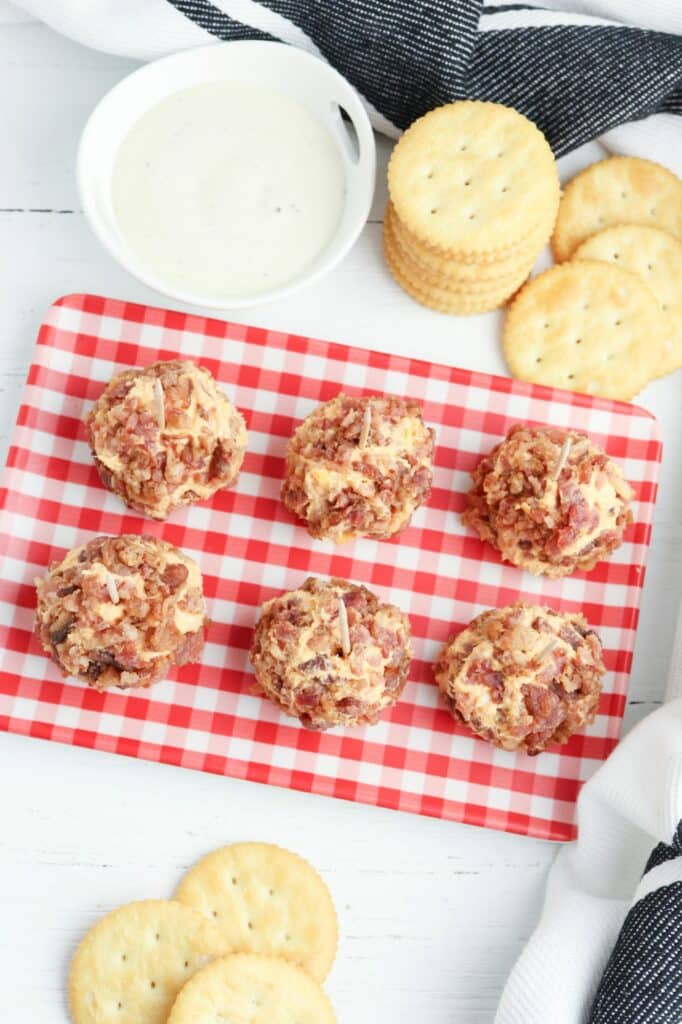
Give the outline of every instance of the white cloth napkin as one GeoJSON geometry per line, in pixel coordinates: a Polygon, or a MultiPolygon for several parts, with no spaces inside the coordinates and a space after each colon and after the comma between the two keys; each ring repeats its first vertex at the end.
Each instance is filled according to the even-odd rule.
{"type": "MultiPolygon", "coordinates": [[[[672,1004],[664,992],[658,1009],[650,1002],[642,1017],[629,1008],[622,1016],[591,1009],[603,975],[630,910],[659,886],[678,886],[671,907],[670,935],[679,943],[682,930],[680,891],[682,887],[682,856],[664,861],[641,877],[654,844],[670,844],[682,818],[682,611],[681,607],[667,693],[668,703],[638,724],[585,785],[578,800],[578,841],[561,849],[550,872],[541,920],[509,977],[494,1024],[584,1024],[588,1021],[658,1024],[671,1020],[679,1024],[681,1003],[672,1004]]],[[[631,961],[623,975],[632,982],[642,955],[631,942],[631,961]]],[[[676,978],[666,966],[665,977],[682,993],[682,964],[677,953],[676,978]]],[[[656,921],[656,929],[665,936],[660,917],[656,921]]],[[[650,977],[656,967],[649,962],[646,973],[650,977]]],[[[670,952],[672,937],[661,945],[670,952]]],[[[623,954],[618,969],[623,971],[623,954]]]]}

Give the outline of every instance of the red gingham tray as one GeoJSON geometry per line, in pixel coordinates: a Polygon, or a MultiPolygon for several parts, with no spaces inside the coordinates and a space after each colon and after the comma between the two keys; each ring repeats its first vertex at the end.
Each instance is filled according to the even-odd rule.
{"type": "Polygon", "coordinates": [[[41,327],[0,495],[0,727],[6,730],[252,780],[556,840],[574,838],[574,805],[581,784],[617,743],[625,703],[661,450],[655,419],[637,407],[409,359],[92,296],[70,296],[55,303],[41,327]],[[147,691],[97,693],[76,682],[64,680],[33,639],[34,577],[50,562],[98,533],[151,532],[183,548],[201,563],[212,622],[201,666],[186,666],[147,691]],[[585,733],[535,758],[498,751],[456,726],[440,704],[430,667],[440,644],[482,610],[521,598],[584,613],[603,639],[608,675],[597,721],[585,733]],[[308,574],[340,576],[363,583],[410,614],[415,643],[411,680],[399,704],[374,727],[312,734],[252,693],[247,651],[259,604],[278,592],[298,586],[308,574]],[[472,466],[519,420],[584,429],[620,463],[637,493],[636,521],[611,561],[563,580],[536,578],[499,562],[494,551],[464,529],[459,518],[472,466]],[[159,524],[132,514],[100,485],[79,420],[114,372],[179,355],[196,359],[211,370],[246,416],[250,443],[238,486],[159,524]],[[342,388],[348,392],[392,393],[417,399],[438,434],[433,495],[399,539],[388,542],[361,541],[340,547],[312,540],[278,502],[285,444],[296,423],[342,388]]]}

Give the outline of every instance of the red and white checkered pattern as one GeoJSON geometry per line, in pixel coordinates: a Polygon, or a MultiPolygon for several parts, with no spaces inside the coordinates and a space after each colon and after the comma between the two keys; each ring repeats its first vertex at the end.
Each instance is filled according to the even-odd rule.
{"type": "Polygon", "coordinates": [[[581,783],[617,743],[630,670],[661,450],[655,419],[637,407],[414,360],[92,296],[69,296],[52,307],[41,329],[16,428],[0,500],[0,727],[6,730],[252,780],[556,840],[573,839],[575,802],[581,783]],[[201,664],[183,667],[148,691],[98,693],[61,676],[33,638],[34,579],[51,561],[95,535],[143,531],[167,539],[200,561],[212,620],[201,664]],[[585,733],[536,758],[497,751],[455,724],[441,705],[430,667],[440,645],[482,610],[521,598],[584,614],[602,636],[608,673],[598,719],[585,733]],[[298,586],[308,574],[338,576],[363,583],[410,614],[415,652],[410,681],[399,704],[374,727],[310,733],[252,692],[247,651],[260,604],[278,592],[298,586]],[[619,462],[636,491],[636,520],[612,560],[563,580],[538,579],[500,562],[495,552],[464,529],[459,518],[472,467],[518,420],[584,429],[619,462]],[[180,356],[196,359],[214,374],[246,417],[250,442],[237,488],[219,493],[211,502],[179,511],[164,525],[140,518],[102,487],[85,442],[80,419],[111,376],[124,368],[180,356]],[[433,492],[406,532],[390,542],[360,541],[339,547],[310,539],[278,501],[285,445],[298,421],[341,389],[351,393],[389,393],[418,399],[437,435],[433,492]]]}

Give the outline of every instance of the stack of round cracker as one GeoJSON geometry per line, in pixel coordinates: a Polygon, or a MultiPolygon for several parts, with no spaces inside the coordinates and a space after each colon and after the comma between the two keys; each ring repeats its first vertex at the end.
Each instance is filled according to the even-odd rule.
{"type": "Polygon", "coordinates": [[[387,263],[397,282],[418,302],[440,312],[463,315],[485,312],[501,307],[526,280],[537,257],[551,235],[559,203],[560,187],[553,153],[541,132],[525,116],[500,104],[464,100],[440,107],[419,118],[404,134],[394,149],[388,168],[389,201],[384,222],[384,250],[387,263]]]}
{"type": "Polygon", "coordinates": [[[521,379],[617,399],[632,399],[650,380],[682,368],[682,182],[670,171],[653,162],[633,157],[612,157],[582,170],[566,187],[560,206],[552,246],[558,265],[528,283],[514,301],[505,324],[504,349],[512,373],[521,379]]]}

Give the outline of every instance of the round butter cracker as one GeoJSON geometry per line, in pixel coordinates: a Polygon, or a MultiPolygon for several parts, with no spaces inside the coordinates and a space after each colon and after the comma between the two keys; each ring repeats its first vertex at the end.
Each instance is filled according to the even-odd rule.
{"type": "Polygon", "coordinates": [[[336,952],[338,937],[337,917],[329,891],[320,876],[307,862],[295,854],[270,844],[253,842],[237,844],[219,849],[207,855],[183,877],[174,898],[201,912],[221,929],[230,948],[235,951],[279,956],[301,966],[316,980],[323,981],[331,968],[336,952]]]}
{"type": "Polygon", "coordinates": [[[438,286],[413,275],[398,254],[384,236],[384,254],[387,266],[395,280],[407,294],[421,304],[435,311],[452,315],[473,315],[492,311],[503,306],[525,281],[529,271],[523,269],[516,280],[493,289],[480,292],[459,291],[448,287],[446,283],[438,286]]]}
{"type": "Polygon", "coordinates": [[[612,227],[593,235],[580,245],[574,255],[574,259],[593,259],[611,263],[638,275],[651,290],[658,301],[661,309],[665,332],[662,361],[657,371],[657,377],[682,368],[682,241],[659,229],[637,225],[620,225],[612,227]]]}
{"type": "Polygon", "coordinates": [[[529,249],[515,250],[512,256],[489,263],[465,263],[453,258],[445,256],[424,245],[409,232],[398,218],[390,201],[385,212],[384,226],[393,237],[396,245],[400,250],[417,262],[424,272],[436,278],[446,276],[464,287],[474,288],[494,286],[516,276],[524,266],[532,267],[540,248],[548,241],[551,231],[551,227],[538,237],[538,244],[529,249]]]}
{"type": "Polygon", "coordinates": [[[571,258],[578,246],[590,236],[614,225],[635,224],[659,228],[682,240],[682,182],[671,171],[652,161],[634,157],[619,156],[606,159],[591,165],[573,178],[566,187],[560,204],[552,242],[552,246],[556,262],[562,262],[571,258]]]}
{"type": "Polygon", "coordinates": [[[532,265],[521,265],[514,274],[497,281],[491,280],[478,283],[464,282],[443,272],[439,274],[427,270],[407,252],[401,246],[396,238],[390,221],[385,221],[383,232],[383,240],[387,261],[391,264],[396,265],[405,276],[417,287],[427,291],[432,289],[446,291],[455,298],[477,302],[503,294],[508,294],[518,286],[530,273],[532,265]]]}
{"type": "Polygon", "coordinates": [[[219,959],[197,973],[179,994],[168,1018],[168,1024],[335,1024],[336,1019],[328,998],[316,982],[300,968],[278,958],[255,954],[237,954],[219,959]]]}
{"type": "Polygon", "coordinates": [[[173,901],[149,900],[126,904],[102,918],[87,932],[77,949],[72,962],[69,980],[69,996],[71,1016],[75,1024],[164,1024],[179,991],[195,972],[217,957],[231,951],[222,931],[196,910],[173,901]]]}
{"type": "Polygon", "coordinates": [[[401,237],[395,217],[390,215],[387,210],[387,215],[384,220],[384,246],[392,253],[394,260],[402,265],[414,281],[429,286],[444,287],[475,299],[487,293],[500,291],[506,287],[513,286],[520,276],[527,277],[535,263],[535,256],[511,263],[502,264],[506,272],[498,276],[475,277],[472,273],[462,277],[461,270],[470,271],[479,269],[473,264],[460,264],[435,254],[426,254],[410,245],[401,237]]]}
{"type": "Polygon", "coordinates": [[[559,182],[553,154],[544,136],[535,125],[518,112],[500,104],[477,101],[460,101],[436,108],[414,122],[395,145],[388,167],[388,188],[397,216],[411,233],[436,250],[468,262],[492,262],[520,247],[542,223],[554,221],[559,199],[559,182]]]}
{"type": "Polygon", "coordinates": [[[528,282],[511,304],[504,327],[503,342],[505,355],[512,374],[519,379],[621,400],[630,400],[655,376],[662,357],[664,335],[661,313],[654,295],[636,275],[606,263],[576,260],[554,267],[528,282]]]}

